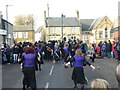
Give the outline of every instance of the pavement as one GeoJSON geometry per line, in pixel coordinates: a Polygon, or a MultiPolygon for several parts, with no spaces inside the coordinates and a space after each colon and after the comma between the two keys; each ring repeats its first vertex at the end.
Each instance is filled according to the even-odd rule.
{"type": "MultiPolygon", "coordinates": [[[[74,84],[72,80],[71,81],[71,76],[73,68],[72,67],[68,68],[64,68],[63,63],[63,61],[61,61],[57,63],[54,64],[52,61],[45,61],[45,62],[42,66],[42,71],[36,71],[37,87],[38,88],[73,88],[74,84]]],[[[91,64],[97,67],[99,67],[99,69],[97,69],[94,71],[88,66],[85,67],[85,73],[89,81],[89,84],[85,87],[89,89],[91,81],[97,78],[99,78],[107,80],[109,83],[111,88],[118,88],[117,83],[115,75],[115,68],[116,68],[118,64],[116,60],[106,59],[96,59],[94,63],[91,62],[91,64]]],[[[2,65],[2,88],[22,88],[22,81],[23,75],[19,64],[12,64],[10,65],[2,65]]]]}

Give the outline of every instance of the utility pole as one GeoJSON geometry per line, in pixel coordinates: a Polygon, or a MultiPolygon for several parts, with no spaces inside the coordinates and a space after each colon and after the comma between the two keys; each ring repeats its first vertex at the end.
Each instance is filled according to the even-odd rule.
{"type": "Polygon", "coordinates": [[[10,5],[6,5],[6,20],[8,20],[8,6],[10,5]]]}
{"type": "Polygon", "coordinates": [[[49,41],[50,39],[50,33],[49,22],[49,4],[47,4],[48,14],[48,27],[49,37],[49,41]]]}
{"type": "Polygon", "coordinates": [[[7,27],[7,44],[9,42],[8,39],[9,35],[10,36],[9,32],[8,28],[9,30],[8,23],[8,6],[13,6],[11,5],[6,5],[6,15],[7,27]]]}
{"type": "Polygon", "coordinates": [[[6,5],[6,19],[8,22],[8,7],[10,6],[14,6],[12,5],[6,5]]]}
{"type": "Polygon", "coordinates": [[[63,19],[64,15],[62,13],[61,17],[62,23],[61,22],[61,27],[62,37],[61,37],[63,41],[63,19]]]}

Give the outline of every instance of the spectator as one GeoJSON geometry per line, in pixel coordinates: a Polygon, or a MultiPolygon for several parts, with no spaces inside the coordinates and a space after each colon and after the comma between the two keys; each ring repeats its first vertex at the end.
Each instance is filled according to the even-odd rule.
{"type": "Polygon", "coordinates": [[[106,44],[105,42],[102,46],[101,50],[102,52],[102,56],[103,58],[106,57],[106,44]]]}
{"type": "Polygon", "coordinates": [[[96,48],[96,49],[98,56],[101,56],[101,47],[98,45],[96,48]]]}
{"type": "Polygon", "coordinates": [[[110,89],[109,84],[106,80],[102,79],[96,79],[92,81],[91,86],[92,90],[109,90],[110,89]]]}
{"type": "Polygon", "coordinates": [[[93,63],[95,59],[95,50],[92,44],[88,49],[86,53],[87,53],[87,55],[92,61],[93,63]]]}
{"type": "Polygon", "coordinates": [[[15,45],[13,48],[13,52],[12,50],[13,54],[14,61],[13,62],[13,63],[17,63],[18,61],[19,50],[18,46],[15,45]]]}
{"type": "Polygon", "coordinates": [[[103,44],[101,40],[99,44],[97,45],[101,47],[102,47],[103,44]]]}
{"type": "Polygon", "coordinates": [[[115,45],[116,45],[114,41],[113,40],[112,49],[111,55],[113,59],[114,58],[116,57],[115,54],[115,45]]]}
{"type": "Polygon", "coordinates": [[[112,45],[110,40],[109,40],[106,46],[107,56],[108,58],[112,58],[111,57],[112,45]]]}
{"type": "Polygon", "coordinates": [[[7,63],[10,64],[10,57],[11,53],[10,46],[8,45],[5,51],[6,56],[7,60],[7,63]]]}

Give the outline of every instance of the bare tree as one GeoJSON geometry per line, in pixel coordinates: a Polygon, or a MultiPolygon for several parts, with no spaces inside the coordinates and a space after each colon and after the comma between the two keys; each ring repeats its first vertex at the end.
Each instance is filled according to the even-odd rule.
{"type": "Polygon", "coordinates": [[[15,22],[14,20],[15,25],[32,25],[34,22],[33,16],[34,15],[30,14],[26,16],[16,16],[15,18],[15,22]]]}

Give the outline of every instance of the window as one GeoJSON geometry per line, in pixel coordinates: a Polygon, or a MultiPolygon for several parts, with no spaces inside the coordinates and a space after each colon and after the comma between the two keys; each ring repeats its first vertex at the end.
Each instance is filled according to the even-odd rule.
{"type": "Polygon", "coordinates": [[[17,38],[17,32],[13,32],[13,37],[16,38],[17,38]]]}
{"type": "Polygon", "coordinates": [[[107,32],[107,27],[105,30],[105,38],[107,38],[108,37],[107,32]]]}
{"type": "Polygon", "coordinates": [[[112,32],[110,32],[110,38],[114,38],[114,33],[112,32]]]}
{"type": "Polygon", "coordinates": [[[103,32],[101,30],[99,33],[99,38],[103,38],[103,32]]]}
{"type": "Polygon", "coordinates": [[[65,28],[63,28],[63,33],[67,33],[65,31],[65,28]]]}
{"type": "Polygon", "coordinates": [[[88,40],[88,37],[86,36],[83,38],[86,40],[88,40]]]}
{"type": "Polygon", "coordinates": [[[28,38],[28,32],[23,32],[23,38],[28,38]]]}
{"type": "Polygon", "coordinates": [[[24,40],[23,42],[28,42],[28,40],[24,40]]]}
{"type": "Polygon", "coordinates": [[[50,37],[50,40],[56,40],[56,36],[52,36],[54,37],[50,37]]]}
{"type": "Polygon", "coordinates": [[[18,32],[18,38],[22,38],[22,32],[18,32]]]}
{"type": "Polygon", "coordinates": [[[82,36],[82,40],[88,40],[88,36],[82,36]]]}
{"type": "Polygon", "coordinates": [[[51,33],[56,33],[56,29],[55,28],[51,28],[51,33]]]}
{"type": "Polygon", "coordinates": [[[72,32],[71,30],[72,33],[76,33],[76,28],[72,28],[72,32]]]}

